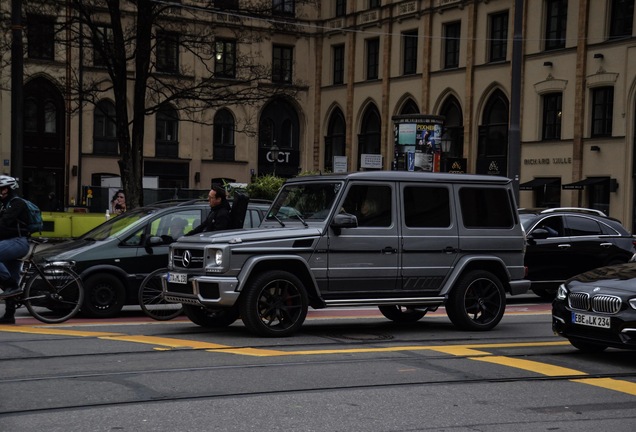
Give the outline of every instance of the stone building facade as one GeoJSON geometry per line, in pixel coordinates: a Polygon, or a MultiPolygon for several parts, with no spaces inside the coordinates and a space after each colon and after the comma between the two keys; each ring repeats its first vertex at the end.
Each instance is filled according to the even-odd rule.
{"type": "MultiPolygon", "coordinates": [[[[509,145],[513,81],[520,83],[520,139],[518,144],[519,204],[523,207],[581,206],[597,208],[623,221],[628,228],[635,230],[635,162],[636,46],[634,35],[634,0],[324,0],[316,2],[273,0],[271,18],[254,20],[243,13],[245,0],[220,2],[233,7],[208,18],[225,40],[231,40],[231,32],[223,34],[224,26],[240,25],[263,31],[259,43],[236,47],[238,53],[249,51],[260,55],[265,65],[286,59],[284,74],[272,79],[287,79],[297,90],[295,99],[274,97],[257,107],[231,106],[202,114],[205,122],[180,122],[178,110],[147,116],[144,172],[159,187],[206,188],[213,179],[225,178],[247,183],[253,175],[272,173],[289,177],[303,171],[386,169],[409,169],[397,134],[397,118],[434,116],[443,119],[443,136],[432,144],[437,162],[431,169],[510,176],[509,145]],[[516,6],[522,8],[521,61],[519,76],[513,76],[513,41],[516,6]],[[238,130],[247,118],[254,127],[250,134],[238,130]],[[281,31],[279,11],[289,26],[281,31]],[[276,163],[272,158],[272,146],[279,149],[276,163]]],[[[76,69],[79,55],[55,48],[51,57],[26,49],[25,100],[34,95],[41,125],[25,132],[25,180],[33,189],[54,171],[57,178],[53,186],[67,204],[81,194],[81,186],[95,184],[118,175],[117,152],[103,135],[109,133],[92,105],[70,114],[65,106],[64,80],[70,64],[76,69]]],[[[5,171],[10,171],[10,89],[0,91],[0,147],[5,171]]],[[[178,53],[180,65],[188,62],[188,53],[178,53]]],[[[88,74],[100,72],[89,64],[83,70],[88,74]]],[[[190,7],[197,2],[182,0],[181,7],[190,7]]],[[[109,94],[104,94],[104,109],[108,110],[109,94]]],[[[0,71],[5,82],[8,74],[0,71]]]]}

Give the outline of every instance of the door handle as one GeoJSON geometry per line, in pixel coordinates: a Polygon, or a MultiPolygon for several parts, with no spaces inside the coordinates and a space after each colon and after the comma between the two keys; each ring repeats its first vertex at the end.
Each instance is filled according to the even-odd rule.
{"type": "Polygon", "coordinates": [[[382,251],[383,254],[392,254],[397,252],[397,249],[390,247],[385,247],[382,251]]]}
{"type": "Polygon", "coordinates": [[[609,248],[614,245],[613,244],[608,242],[609,243],[601,243],[600,246],[605,248],[609,248]]]}
{"type": "Polygon", "coordinates": [[[560,249],[568,249],[572,246],[569,244],[559,244],[558,247],[560,249]]]}
{"type": "Polygon", "coordinates": [[[447,246],[443,251],[443,253],[447,254],[451,254],[459,252],[458,251],[458,249],[450,246],[447,246]]]}

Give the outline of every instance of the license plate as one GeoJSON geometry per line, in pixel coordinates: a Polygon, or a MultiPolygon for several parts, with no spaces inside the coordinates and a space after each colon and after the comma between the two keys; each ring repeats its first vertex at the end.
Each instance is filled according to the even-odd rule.
{"type": "Polygon", "coordinates": [[[611,322],[609,317],[605,317],[578,313],[572,312],[572,323],[576,324],[594,327],[606,328],[610,328],[610,324],[611,322]]]}
{"type": "Polygon", "coordinates": [[[179,273],[168,273],[168,282],[171,283],[183,284],[187,284],[187,274],[179,273]]]}

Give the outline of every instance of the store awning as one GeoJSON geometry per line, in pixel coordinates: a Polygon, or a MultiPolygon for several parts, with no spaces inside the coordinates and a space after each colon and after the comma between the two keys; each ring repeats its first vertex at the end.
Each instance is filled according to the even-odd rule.
{"type": "Polygon", "coordinates": [[[598,184],[604,182],[609,182],[610,179],[607,177],[592,177],[568,184],[562,185],[562,189],[567,190],[579,190],[583,189],[587,186],[598,184]]]}
{"type": "Polygon", "coordinates": [[[519,190],[532,190],[546,185],[550,185],[558,182],[560,180],[553,178],[536,178],[532,180],[519,185],[519,190]]]}

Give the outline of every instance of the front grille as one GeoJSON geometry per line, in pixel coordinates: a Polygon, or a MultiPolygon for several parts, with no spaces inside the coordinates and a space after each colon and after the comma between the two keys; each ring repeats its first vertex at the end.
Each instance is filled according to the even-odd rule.
{"type": "Polygon", "coordinates": [[[200,249],[177,249],[179,248],[173,250],[173,259],[172,263],[174,268],[187,269],[202,269],[204,260],[204,250],[200,249]]]}
{"type": "Polygon", "coordinates": [[[622,303],[621,299],[619,297],[608,295],[597,295],[592,298],[592,302],[591,307],[594,312],[609,314],[615,314],[620,311],[622,303]]]}
{"type": "Polygon", "coordinates": [[[590,306],[590,299],[588,293],[571,293],[568,297],[569,306],[573,309],[584,310],[589,310],[590,306]]]}

